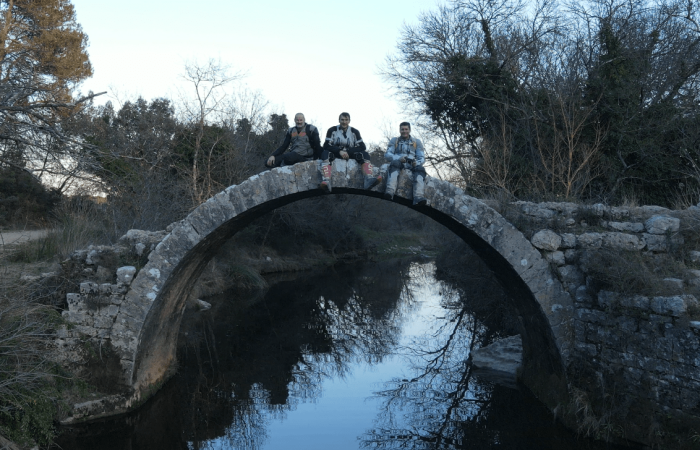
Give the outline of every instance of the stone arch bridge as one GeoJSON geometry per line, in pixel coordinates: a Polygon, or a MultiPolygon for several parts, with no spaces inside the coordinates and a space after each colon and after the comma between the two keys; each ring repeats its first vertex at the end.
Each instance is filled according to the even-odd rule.
{"type": "MultiPolygon", "coordinates": [[[[133,394],[119,405],[102,405],[105,414],[126,410],[148,398],[175,370],[177,336],[187,297],[201,272],[223,243],[261,215],[294,201],[327,194],[318,189],[320,177],[316,161],[270,170],[224,190],[196,208],[188,217],[176,224],[148,256],[148,262],[131,281],[127,293],[121,292],[119,305],[110,304],[109,327],[91,335],[111,342],[119,357],[122,371],[122,382],[133,389],[133,394]]],[[[413,208],[411,186],[405,173],[393,201],[428,216],[447,227],[470,245],[494,273],[509,294],[522,325],[523,357],[522,380],[539,398],[552,407],[567,399],[566,365],[573,345],[573,307],[571,297],[551,271],[550,265],[524,235],[494,210],[449,183],[428,176],[425,191],[428,205],[413,208]]],[[[381,198],[384,186],[364,191],[361,170],[354,161],[336,160],[333,165],[333,194],[363,195],[381,198]]],[[[68,320],[77,322],[81,305],[93,292],[81,285],[81,294],[69,294],[68,320]]],[[[94,408],[83,416],[100,415],[94,408]]],[[[103,287],[94,285],[95,292],[103,287]]]]}

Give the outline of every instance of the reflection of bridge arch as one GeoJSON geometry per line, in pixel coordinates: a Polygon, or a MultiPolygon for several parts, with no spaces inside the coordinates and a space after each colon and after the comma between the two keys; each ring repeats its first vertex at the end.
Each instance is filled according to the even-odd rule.
{"type": "MultiPolygon", "coordinates": [[[[175,366],[177,335],[187,296],[204,267],[225,241],[261,215],[294,201],[323,194],[317,187],[320,180],[316,164],[309,162],[266,172],[252,177],[239,185],[232,186],[203,203],[186,218],[177,224],[149,256],[149,261],[136,276],[121,306],[111,333],[112,343],[119,354],[127,383],[136,389],[137,396],[151,391],[170,375],[175,366]]],[[[449,183],[430,178],[426,181],[426,196],[430,205],[415,209],[447,227],[469,244],[491,269],[512,298],[522,325],[522,336],[525,349],[523,381],[543,400],[552,406],[566,397],[565,365],[572,341],[572,302],[550,270],[548,264],[524,236],[494,210],[449,183]]],[[[380,192],[363,190],[362,174],[354,161],[335,161],[333,167],[333,194],[340,193],[381,197],[380,192]]],[[[393,201],[407,206],[411,205],[410,185],[399,188],[393,201]]]]}

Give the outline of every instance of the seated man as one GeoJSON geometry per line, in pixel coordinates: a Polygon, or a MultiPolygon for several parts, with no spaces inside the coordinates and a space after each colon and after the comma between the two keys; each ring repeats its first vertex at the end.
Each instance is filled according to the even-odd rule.
{"type": "Polygon", "coordinates": [[[424,181],[426,174],[423,164],[425,160],[422,142],[418,139],[410,136],[411,127],[407,121],[400,124],[400,137],[391,139],[385,154],[385,159],[390,162],[388,170],[388,178],[384,198],[392,200],[397,186],[399,172],[403,169],[410,169],[413,174],[413,205],[424,205],[428,202],[424,197],[424,181]]]}
{"type": "Polygon", "coordinates": [[[281,165],[291,165],[311,159],[320,155],[322,151],[318,129],[310,124],[306,124],[304,115],[301,113],[297,113],[294,120],[296,126],[289,129],[281,146],[276,149],[266,162],[266,166],[271,167],[278,167],[281,165]],[[289,147],[289,152],[285,152],[289,147]]]}
{"type": "Polygon", "coordinates": [[[364,189],[370,189],[381,181],[381,176],[377,177],[373,176],[372,166],[370,162],[370,156],[366,150],[366,146],[358,130],[349,126],[350,120],[350,115],[346,112],[342,112],[339,117],[339,125],[329,128],[327,132],[321,156],[322,163],[321,167],[322,181],[319,188],[328,192],[332,191],[331,182],[331,177],[332,171],[331,162],[336,158],[341,158],[345,160],[354,159],[361,164],[362,171],[364,175],[364,189]]]}

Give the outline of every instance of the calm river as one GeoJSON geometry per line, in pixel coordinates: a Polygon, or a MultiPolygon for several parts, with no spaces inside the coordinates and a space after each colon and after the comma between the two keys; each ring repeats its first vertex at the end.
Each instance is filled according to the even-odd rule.
{"type": "Polygon", "coordinates": [[[454,284],[440,279],[433,261],[395,260],[337,268],[298,276],[292,280],[271,280],[268,291],[242,297],[233,292],[207,299],[214,307],[208,311],[186,311],[179,339],[179,373],[148,403],[131,415],[65,429],[58,443],[64,450],[209,449],[549,449],[602,449],[615,447],[580,439],[554,423],[551,414],[524,389],[504,387],[473,375],[467,361],[470,351],[515,332],[494,282],[475,276],[454,284]]]}

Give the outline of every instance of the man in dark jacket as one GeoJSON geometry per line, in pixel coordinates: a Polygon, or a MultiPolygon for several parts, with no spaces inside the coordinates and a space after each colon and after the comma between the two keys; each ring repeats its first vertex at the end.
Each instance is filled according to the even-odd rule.
{"type": "Polygon", "coordinates": [[[339,158],[346,160],[353,159],[357,161],[361,166],[364,177],[364,189],[370,189],[381,181],[381,176],[377,177],[373,176],[372,166],[370,162],[370,156],[366,150],[366,146],[360,134],[359,130],[349,126],[350,120],[350,115],[346,112],[342,112],[339,117],[339,125],[329,128],[327,132],[321,156],[321,168],[322,180],[319,186],[324,191],[331,192],[331,179],[332,169],[331,164],[334,159],[339,158]]]}
{"type": "Polygon", "coordinates": [[[276,149],[266,162],[266,167],[278,167],[282,165],[292,165],[296,163],[318,158],[322,151],[318,129],[310,124],[306,124],[304,115],[298,112],[295,116],[295,126],[289,129],[281,146],[276,149]],[[287,148],[290,151],[286,152],[287,148]]]}

